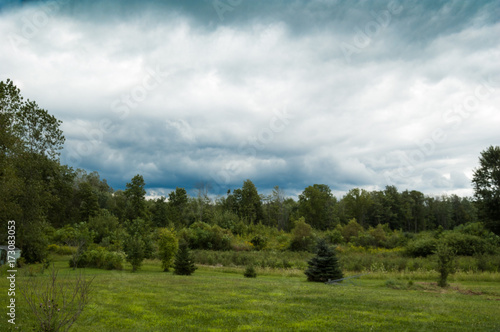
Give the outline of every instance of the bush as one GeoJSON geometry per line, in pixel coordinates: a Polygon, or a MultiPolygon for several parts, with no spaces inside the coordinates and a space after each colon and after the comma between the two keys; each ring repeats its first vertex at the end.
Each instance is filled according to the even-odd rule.
{"type": "MultiPolygon", "coordinates": [[[[76,262],[76,267],[89,267],[110,270],[115,269],[120,271],[123,267],[124,254],[116,252],[111,252],[102,247],[95,247],[82,253],[78,258],[76,262]]],[[[70,268],[75,266],[75,261],[70,259],[69,264],[70,268]]]]}
{"type": "Polygon", "coordinates": [[[54,244],[50,244],[47,248],[49,252],[56,254],[63,255],[71,255],[75,253],[76,249],[76,248],[64,245],[58,246],[60,245],[54,244]]]}
{"type": "Polygon", "coordinates": [[[113,215],[107,210],[101,209],[96,216],[90,216],[88,222],[89,228],[93,230],[95,233],[94,241],[97,243],[102,243],[103,239],[108,238],[118,229],[119,225],[118,218],[113,215]]]}
{"type": "Polygon", "coordinates": [[[194,249],[217,250],[231,250],[231,245],[232,235],[231,231],[222,228],[216,225],[211,226],[203,222],[196,222],[187,229],[184,229],[181,233],[181,238],[188,243],[190,248],[194,249]]]}
{"type": "Polygon", "coordinates": [[[354,238],[364,231],[363,227],[359,224],[357,223],[356,219],[351,219],[348,224],[343,227],[342,230],[342,235],[346,242],[350,242],[352,238],[354,238]]]}
{"type": "Polygon", "coordinates": [[[296,223],[292,231],[292,237],[289,249],[293,251],[310,251],[314,250],[314,246],[316,241],[311,226],[305,222],[305,220],[302,216],[296,223]]]}
{"type": "Polygon", "coordinates": [[[335,229],[326,231],[325,234],[325,238],[329,243],[334,245],[341,244],[345,242],[341,232],[342,228],[338,225],[335,229]]]}
{"type": "Polygon", "coordinates": [[[434,253],[438,240],[432,237],[422,237],[417,239],[412,240],[408,243],[406,248],[406,252],[409,256],[416,257],[426,257],[434,253]]]}
{"type": "Polygon", "coordinates": [[[36,320],[38,326],[33,330],[40,331],[67,331],[79,317],[83,310],[90,300],[92,279],[87,279],[81,274],[76,276],[74,281],[69,282],[58,277],[58,272],[53,269],[50,278],[36,278],[30,277],[21,284],[20,291],[25,300],[34,320],[36,320]]]}
{"type": "Polygon", "coordinates": [[[440,242],[437,246],[435,253],[436,253],[438,261],[437,271],[440,273],[440,277],[438,281],[438,286],[443,287],[448,286],[447,282],[447,278],[449,274],[454,272],[453,264],[454,260],[455,253],[453,249],[445,243],[440,242]]]}
{"type": "Polygon", "coordinates": [[[251,278],[256,278],[257,275],[255,270],[253,266],[251,265],[247,267],[244,273],[244,277],[251,278]]]}
{"type": "Polygon", "coordinates": [[[51,240],[59,244],[66,244],[74,240],[76,236],[76,232],[74,228],[72,226],[66,225],[65,226],[61,228],[56,231],[55,232],[51,240]]]}
{"type": "Polygon", "coordinates": [[[261,250],[265,248],[267,241],[267,239],[263,236],[259,235],[255,235],[250,242],[254,247],[257,250],[261,250]]]}
{"type": "Polygon", "coordinates": [[[162,267],[164,272],[168,271],[171,265],[176,253],[178,249],[178,241],[176,237],[175,231],[172,229],[163,228],[158,230],[158,245],[159,249],[158,254],[162,262],[162,267]]]}
{"type": "Polygon", "coordinates": [[[475,235],[461,233],[454,231],[450,231],[443,234],[442,240],[448,244],[455,252],[457,255],[470,256],[477,254],[482,254],[486,252],[487,244],[486,240],[475,235]]]}

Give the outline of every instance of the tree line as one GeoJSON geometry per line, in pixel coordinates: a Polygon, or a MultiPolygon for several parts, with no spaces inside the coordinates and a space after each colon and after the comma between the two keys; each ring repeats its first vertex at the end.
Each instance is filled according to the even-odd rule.
{"type": "Polygon", "coordinates": [[[384,224],[388,227],[406,232],[418,232],[437,228],[450,229],[463,224],[481,221],[492,231],[499,235],[500,215],[500,147],[491,147],[481,153],[479,167],[474,174],[473,184],[476,195],[472,199],[455,195],[432,197],[415,190],[400,191],[394,186],[388,186],[383,190],[369,191],[355,187],[341,198],[336,198],[327,184],[316,184],[306,187],[296,200],[287,196],[277,185],[268,196],[260,194],[251,180],[244,181],[241,188],[228,190],[226,194],[215,198],[210,195],[210,186],[207,182],[196,185],[194,194],[190,196],[185,188],[178,187],[166,196],[147,201],[145,179],[139,174],[133,177],[123,190],[115,190],[96,172],[89,173],[60,163],[59,154],[65,140],[60,127],[61,122],[34,102],[23,99],[19,90],[10,80],[0,82],[0,219],[2,227],[6,227],[8,220],[16,220],[17,245],[23,250],[23,256],[30,262],[43,261],[50,236],[57,229],[70,225],[77,227],[83,223],[95,233],[94,242],[122,243],[123,246],[133,246],[134,250],[148,250],[147,236],[142,234],[148,227],[182,229],[197,223],[211,224],[238,234],[238,227],[260,224],[288,232],[301,220],[318,230],[332,230],[338,225],[346,225],[354,219],[365,228],[384,224]],[[125,233],[117,233],[116,229],[123,229],[125,233]]]}

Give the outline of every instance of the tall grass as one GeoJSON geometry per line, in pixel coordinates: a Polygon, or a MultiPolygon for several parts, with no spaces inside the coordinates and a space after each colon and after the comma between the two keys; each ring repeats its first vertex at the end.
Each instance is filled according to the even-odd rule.
{"type": "MultiPolygon", "coordinates": [[[[388,249],[366,249],[362,247],[344,246],[336,248],[343,271],[357,273],[368,272],[372,273],[399,272],[436,272],[437,263],[435,255],[414,258],[406,256],[402,248],[388,249]]],[[[193,250],[195,262],[199,264],[229,267],[246,266],[251,265],[262,268],[291,269],[307,269],[307,262],[314,254],[307,252],[275,251],[223,251],[193,250]]],[[[500,255],[479,255],[477,256],[458,256],[455,260],[455,271],[460,272],[476,273],[483,272],[500,272],[500,255]]]]}

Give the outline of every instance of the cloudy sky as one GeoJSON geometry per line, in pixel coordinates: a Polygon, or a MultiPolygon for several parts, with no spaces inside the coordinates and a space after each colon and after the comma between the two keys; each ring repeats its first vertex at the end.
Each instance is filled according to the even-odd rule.
{"type": "Polygon", "coordinates": [[[373,190],[394,184],[399,190],[416,189],[430,195],[446,193],[472,195],[470,180],[480,152],[491,145],[500,145],[500,3],[496,1],[302,1],[298,0],[102,1],[55,0],[51,1],[0,1],[0,81],[10,77],[25,95],[62,121],[66,142],[61,157],[63,163],[90,171],[96,170],[116,189],[122,189],[135,174],[143,174],[150,195],[165,194],[177,186],[191,190],[199,181],[211,182],[215,195],[240,187],[245,179],[251,179],[262,193],[278,185],[293,197],[311,184],[328,184],[337,197],[355,187],[373,190]]]}

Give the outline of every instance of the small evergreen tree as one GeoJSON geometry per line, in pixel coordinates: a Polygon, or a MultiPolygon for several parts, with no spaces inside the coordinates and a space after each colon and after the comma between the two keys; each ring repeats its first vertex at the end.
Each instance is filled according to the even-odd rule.
{"type": "Polygon", "coordinates": [[[249,265],[246,269],[244,273],[244,277],[251,278],[256,278],[257,276],[256,272],[253,266],[254,265],[249,265]]]}
{"type": "Polygon", "coordinates": [[[336,257],[334,249],[328,245],[324,239],[321,239],[318,243],[316,256],[311,259],[308,263],[309,267],[305,272],[308,278],[308,281],[321,282],[325,282],[330,279],[334,280],[343,278],[343,274],[341,270],[339,265],[338,258],[336,257]]]}
{"type": "Polygon", "coordinates": [[[179,275],[190,275],[197,269],[194,264],[194,261],[192,257],[187,242],[182,242],[179,247],[179,249],[177,252],[174,264],[174,274],[179,275]]]}

